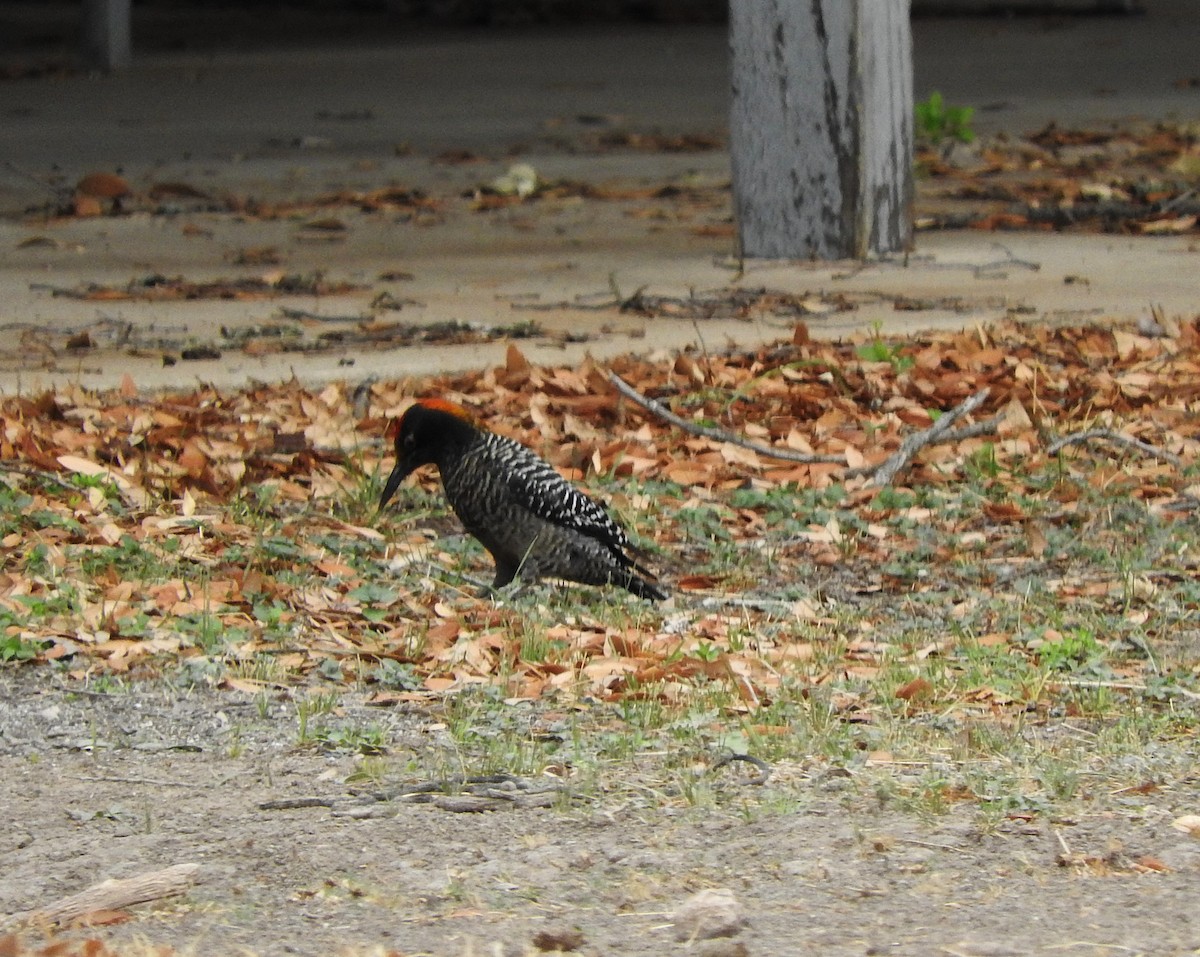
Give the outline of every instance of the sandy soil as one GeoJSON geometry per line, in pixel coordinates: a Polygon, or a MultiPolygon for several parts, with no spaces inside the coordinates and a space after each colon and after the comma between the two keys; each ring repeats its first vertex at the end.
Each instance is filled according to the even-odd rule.
{"type": "MultiPolygon", "coordinates": [[[[736,771],[717,788],[714,806],[691,808],[653,753],[613,770],[603,791],[552,807],[463,814],[398,799],[378,801],[364,795],[389,785],[350,783],[354,758],[298,745],[294,707],[280,698],[263,715],[249,695],[144,686],[110,695],[65,693],[51,679],[27,671],[0,673],[1,800],[7,813],[0,900],[8,912],[34,908],[108,877],[126,877],[176,863],[200,863],[200,883],[183,899],[137,908],[134,922],[103,931],[107,939],[139,938],[205,953],[324,954],[379,945],[410,954],[525,954],[537,933],[581,932],[587,954],[830,954],[1105,955],[1113,953],[1191,954],[1200,944],[1194,900],[1200,866],[1200,844],[1169,826],[1179,809],[1196,806],[1196,785],[1153,795],[1099,796],[1074,816],[984,821],[973,804],[924,820],[878,803],[856,769],[833,767],[818,759],[779,768],[763,788],[740,785],[736,771]],[[704,888],[730,888],[746,922],[732,940],[678,943],[670,916],[683,901],[704,888]],[[266,801],[323,798],[329,806],[265,811],[266,801]],[[1152,858],[1171,871],[1136,873],[1136,861],[1152,858]]],[[[365,709],[348,695],[340,718],[380,724],[396,744],[384,759],[391,782],[434,779],[457,759],[435,712],[365,709]]]]}

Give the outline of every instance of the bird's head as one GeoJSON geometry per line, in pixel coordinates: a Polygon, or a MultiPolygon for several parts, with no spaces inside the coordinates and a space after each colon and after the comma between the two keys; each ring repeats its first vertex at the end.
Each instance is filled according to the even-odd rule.
{"type": "Polygon", "coordinates": [[[416,469],[423,465],[436,463],[442,455],[465,437],[473,435],[477,430],[470,412],[460,406],[445,399],[419,399],[405,411],[402,416],[389,422],[385,435],[394,444],[396,461],[383,490],[379,506],[381,510],[395,493],[402,481],[416,469]]]}

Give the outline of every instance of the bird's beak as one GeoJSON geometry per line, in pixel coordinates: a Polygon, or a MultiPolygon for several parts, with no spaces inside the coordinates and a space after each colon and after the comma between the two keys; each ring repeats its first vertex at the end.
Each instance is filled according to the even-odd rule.
{"type": "Polygon", "coordinates": [[[395,493],[401,483],[413,470],[413,466],[398,457],[396,463],[385,484],[379,504],[379,509],[382,510],[395,493]]]}

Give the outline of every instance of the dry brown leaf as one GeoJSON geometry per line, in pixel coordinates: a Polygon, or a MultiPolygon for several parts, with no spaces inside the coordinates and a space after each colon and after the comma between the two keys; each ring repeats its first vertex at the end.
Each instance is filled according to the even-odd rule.
{"type": "Polygon", "coordinates": [[[119,199],[131,194],[132,190],[127,181],[122,177],[112,173],[99,172],[86,175],[77,182],[75,189],[77,193],[83,196],[99,199],[119,199]]]}

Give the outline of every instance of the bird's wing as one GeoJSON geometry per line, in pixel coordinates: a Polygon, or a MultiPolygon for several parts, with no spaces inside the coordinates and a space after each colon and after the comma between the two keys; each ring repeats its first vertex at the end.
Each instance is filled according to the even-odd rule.
{"type": "Polygon", "coordinates": [[[615,551],[622,552],[631,547],[627,534],[603,506],[566,481],[552,466],[523,445],[501,436],[492,435],[492,453],[500,465],[508,487],[514,498],[543,520],[576,530],[604,544],[615,551]]]}

